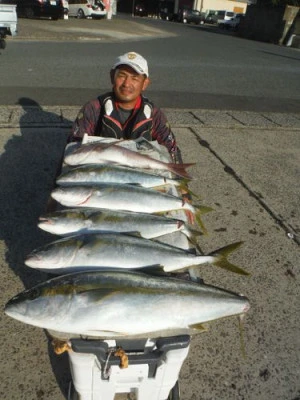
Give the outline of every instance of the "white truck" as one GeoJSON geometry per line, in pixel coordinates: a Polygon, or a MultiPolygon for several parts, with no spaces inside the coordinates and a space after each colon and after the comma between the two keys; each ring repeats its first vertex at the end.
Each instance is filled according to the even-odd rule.
{"type": "Polygon", "coordinates": [[[14,4],[9,4],[9,0],[0,0],[0,49],[4,49],[6,47],[6,43],[5,38],[10,35],[11,36],[15,36],[17,33],[17,22],[16,5],[14,4]]]}

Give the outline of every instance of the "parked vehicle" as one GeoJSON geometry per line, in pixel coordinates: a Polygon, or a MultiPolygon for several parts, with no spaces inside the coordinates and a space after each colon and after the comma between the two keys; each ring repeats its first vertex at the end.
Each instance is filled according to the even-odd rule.
{"type": "Polygon", "coordinates": [[[139,4],[136,4],[134,12],[134,15],[144,17],[142,16],[147,16],[148,14],[147,10],[145,5],[141,3],[137,3],[139,4]]]}
{"type": "Polygon", "coordinates": [[[223,29],[226,29],[237,30],[241,20],[244,16],[244,14],[234,14],[236,15],[232,18],[227,20],[223,19],[224,20],[218,20],[218,26],[223,29]]]}
{"type": "Polygon", "coordinates": [[[187,9],[192,9],[193,7],[194,1],[192,0],[179,0],[175,1],[169,0],[162,0],[164,1],[159,1],[159,14],[162,19],[170,21],[177,21],[179,20],[179,16],[180,10],[187,9]]]}
{"type": "Polygon", "coordinates": [[[174,19],[174,12],[167,8],[163,8],[165,9],[161,9],[159,15],[160,13],[160,18],[167,21],[173,21],[174,19]]]}
{"type": "Polygon", "coordinates": [[[10,35],[14,37],[17,33],[17,20],[16,5],[14,4],[4,4],[10,0],[0,0],[0,49],[4,49],[6,47],[6,43],[5,38],[10,35]]]}
{"type": "Polygon", "coordinates": [[[16,0],[17,8],[17,15],[20,17],[32,18],[37,17],[47,17],[56,20],[60,18],[63,18],[64,14],[64,8],[62,0],[41,0],[43,1],[35,0],[16,0]]]}
{"type": "Polygon", "coordinates": [[[205,16],[204,21],[206,23],[213,24],[217,24],[218,22],[218,20],[229,20],[235,16],[235,13],[231,11],[221,10],[208,10],[205,16]]]}
{"type": "Polygon", "coordinates": [[[179,22],[188,23],[201,24],[199,23],[204,22],[204,19],[201,14],[200,11],[192,9],[181,9],[183,10],[179,10],[178,16],[178,20],[179,22]]]}
{"type": "Polygon", "coordinates": [[[103,18],[107,13],[104,3],[100,0],[69,0],[69,16],[73,16],[81,19],[82,18],[103,18]]]}

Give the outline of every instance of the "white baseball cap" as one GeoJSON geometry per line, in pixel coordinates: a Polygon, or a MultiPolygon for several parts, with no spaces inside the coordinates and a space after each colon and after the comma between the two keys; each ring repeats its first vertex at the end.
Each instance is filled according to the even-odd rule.
{"type": "Polygon", "coordinates": [[[139,54],[134,52],[128,52],[123,55],[119,56],[116,60],[114,65],[113,65],[112,69],[116,69],[119,65],[127,65],[134,69],[138,74],[144,74],[148,77],[149,77],[148,64],[146,60],[139,54]]]}

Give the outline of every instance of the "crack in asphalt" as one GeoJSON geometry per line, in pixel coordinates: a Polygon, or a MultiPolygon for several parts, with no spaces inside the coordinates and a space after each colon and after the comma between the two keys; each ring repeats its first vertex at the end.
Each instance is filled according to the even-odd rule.
{"type": "Polygon", "coordinates": [[[283,229],[287,236],[300,246],[300,239],[295,229],[289,224],[285,222],[285,220],[275,213],[262,198],[260,194],[252,190],[251,187],[246,184],[233,168],[228,165],[216,151],[210,146],[209,142],[202,138],[193,128],[189,128],[200,145],[208,150],[224,167],[224,171],[232,176],[248,193],[252,197],[253,197],[275,222],[282,229],[283,229]]]}

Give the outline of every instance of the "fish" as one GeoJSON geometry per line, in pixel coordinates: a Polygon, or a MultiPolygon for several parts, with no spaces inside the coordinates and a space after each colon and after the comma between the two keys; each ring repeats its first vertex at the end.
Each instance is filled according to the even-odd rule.
{"type": "Polygon", "coordinates": [[[227,260],[227,256],[241,245],[243,242],[237,242],[219,249],[208,255],[198,255],[193,252],[160,242],[142,238],[134,235],[129,235],[118,233],[97,233],[93,234],[74,235],[53,241],[32,251],[25,259],[25,264],[32,268],[39,269],[56,274],[74,272],[93,268],[97,269],[102,268],[145,269],[161,269],[166,272],[182,271],[193,266],[209,263],[234,272],[246,275],[249,274],[239,267],[232,264],[227,260]]]}
{"type": "Polygon", "coordinates": [[[108,163],[117,164],[134,168],[148,169],[160,171],[167,171],[176,175],[189,179],[191,178],[186,169],[195,163],[180,164],[164,162],[151,157],[148,155],[137,152],[121,146],[117,144],[98,143],[93,143],[83,144],[72,152],[70,154],[66,154],[64,158],[64,163],[70,166],[89,164],[106,164],[108,163]]]}
{"type": "Polygon", "coordinates": [[[39,218],[38,227],[43,230],[53,234],[61,236],[79,234],[105,232],[131,233],[136,232],[144,238],[150,239],[176,232],[181,232],[191,239],[202,234],[202,232],[189,226],[181,219],[173,218],[147,213],[139,213],[127,211],[89,208],[91,209],[77,208],[72,209],[65,209],[42,215],[39,218]]]}
{"type": "Polygon", "coordinates": [[[177,186],[187,186],[181,181],[183,180],[169,178],[161,175],[155,174],[134,168],[117,165],[109,164],[98,165],[100,164],[87,164],[66,170],[56,179],[56,183],[63,186],[79,184],[84,185],[89,185],[101,183],[110,183],[133,184],[151,188],[161,187],[169,185],[177,186]]]}
{"type": "Polygon", "coordinates": [[[87,186],[77,185],[62,187],[56,187],[51,193],[51,197],[64,206],[68,207],[103,208],[114,210],[119,210],[150,213],[162,213],[174,210],[183,210],[186,214],[190,223],[197,222],[205,234],[206,230],[200,215],[213,210],[209,207],[203,206],[195,206],[188,202],[184,202],[182,198],[170,194],[164,193],[148,188],[124,184],[110,184],[106,183],[95,186],[87,186]]]}
{"type": "Polygon", "coordinates": [[[16,295],[6,303],[4,311],[6,315],[24,323],[52,331],[95,337],[128,337],[132,338],[136,336],[151,337],[159,337],[165,332],[194,334],[203,331],[203,324],[226,317],[237,315],[244,315],[250,308],[250,303],[247,297],[213,286],[186,281],[178,278],[146,274],[138,271],[117,271],[88,271],[64,275],[53,278],[39,284],[16,295]]]}

